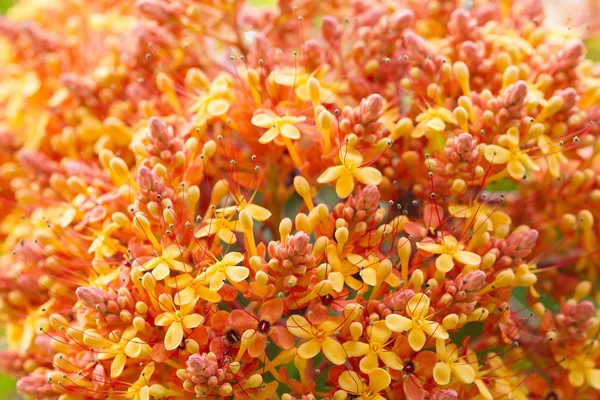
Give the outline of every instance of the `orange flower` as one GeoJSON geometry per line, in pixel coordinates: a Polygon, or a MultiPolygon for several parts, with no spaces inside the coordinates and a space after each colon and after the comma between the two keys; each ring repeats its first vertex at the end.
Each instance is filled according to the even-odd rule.
{"type": "Polygon", "coordinates": [[[242,310],[232,310],[230,317],[232,327],[241,331],[255,330],[255,339],[248,349],[248,353],[253,357],[258,357],[265,350],[267,338],[270,338],[279,347],[283,349],[288,349],[294,346],[294,338],[290,332],[283,326],[278,324],[284,311],[284,307],[283,300],[277,298],[265,301],[260,309],[258,317],[254,317],[246,311],[242,310]]]}

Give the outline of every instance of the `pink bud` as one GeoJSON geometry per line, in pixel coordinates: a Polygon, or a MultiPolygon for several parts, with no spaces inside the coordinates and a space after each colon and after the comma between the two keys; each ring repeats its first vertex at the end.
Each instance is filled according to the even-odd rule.
{"type": "Polygon", "coordinates": [[[164,147],[168,146],[168,142],[169,134],[168,129],[166,124],[156,117],[151,117],[149,121],[149,139],[161,143],[164,147]]]}
{"type": "Polygon", "coordinates": [[[400,32],[406,29],[413,23],[414,17],[414,13],[410,10],[402,10],[394,12],[389,20],[389,24],[394,31],[400,32]]]}
{"type": "Polygon", "coordinates": [[[323,37],[327,42],[331,44],[338,40],[342,30],[338,21],[334,17],[328,16],[324,16],[322,23],[322,31],[323,37]]]}
{"type": "Polygon", "coordinates": [[[76,289],[76,295],[81,302],[87,307],[91,309],[96,309],[96,306],[99,305],[104,304],[104,292],[100,288],[94,287],[87,287],[83,286],[76,289]]]}
{"type": "Polygon", "coordinates": [[[481,289],[485,286],[486,278],[486,273],[480,270],[476,270],[468,273],[464,276],[463,280],[466,281],[466,290],[471,291],[477,291],[481,289]]]}
{"type": "Polygon", "coordinates": [[[577,323],[581,323],[586,322],[595,315],[595,309],[594,305],[591,301],[585,300],[576,306],[573,311],[572,316],[577,323]]]}

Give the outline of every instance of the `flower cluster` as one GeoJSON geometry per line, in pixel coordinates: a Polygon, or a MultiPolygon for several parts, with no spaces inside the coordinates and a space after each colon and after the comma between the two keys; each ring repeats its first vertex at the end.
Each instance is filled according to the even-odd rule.
{"type": "Polygon", "coordinates": [[[464,1],[282,0],[270,7],[256,7],[242,0],[20,1],[0,22],[0,242],[0,320],[7,344],[1,351],[0,369],[18,378],[17,390],[26,398],[48,400],[123,398],[138,400],[161,399],[361,400],[536,399],[600,398],[600,314],[596,292],[600,257],[600,129],[600,66],[585,58],[585,45],[575,33],[545,25],[541,0],[464,1]]]}

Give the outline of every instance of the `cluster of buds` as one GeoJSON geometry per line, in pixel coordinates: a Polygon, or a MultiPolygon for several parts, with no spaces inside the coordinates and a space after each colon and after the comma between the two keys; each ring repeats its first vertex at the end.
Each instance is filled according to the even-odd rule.
{"type": "Polygon", "coordinates": [[[90,15],[77,0],[48,3],[22,0],[0,20],[0,42],[5,68],[0,71],[0,323],[7,344],[0,351],[0,370],[19,379],[16,388],[24,398],[50,400],[122,398],[135,400],[212,398],[278,400],[366,400],[535,399],[600,398],[600,314],[597,296],[600,229],[600,67],[585,58],[585,45],[578,35],[559,31],[544,22],[542,0],[397,2],[367,0],[281,1],[269,8],[248,3],[153,0],[98,2],[90,15]]]}

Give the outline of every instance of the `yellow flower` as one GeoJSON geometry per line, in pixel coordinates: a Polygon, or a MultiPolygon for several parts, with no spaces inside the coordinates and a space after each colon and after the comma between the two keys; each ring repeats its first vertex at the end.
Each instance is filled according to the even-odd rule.
{"type": "Polygon", "coordinates": [[[406,307],[406,312],[409,318],[396,314],[391,314],[386,317],[386,326],[394,332],[408,332],[408,342],[413,350],[418,351],[423,348],[427,340],[427,335],[435,338],[444,340],[448,338],[449,336],[445,329],[437,322],[428,320],[432,315],[428,315],[429,311],[430,301],[429,297],[422,293],[418,293],[410,299],[406,307]]]}
{"type": "Polygon", "coordinates": [[[495,165],[507,164],[507,172],[513,179],[520,180],[526,175],[526,167],[534,171],[538,171],[539,167],[529,156],[526,151],[522,150],[519,143],[520,142],[519,131],[516,127],[511,127],[505,135],[501,135],[498,140],[499,145],[487,145],[484,152],[485,158],[491,163],[495,165]]]}
{"type": "Polygon", "coordinates": [[[92,330],[86,330],[83,339],[85,344],[93,348],[99,348],[103,351],[99,351],[97,357],[100,360],[107,360],[112,359],[110,377],[115,378],[120,376],[124,369],[127,359],[137,359],[150,355],[150,346],[140,339],[136,337],[137,331],[132,325],[124,331],[118,339],[115,334],[110,334],[111,340],[105,338],[99,333],[92,330]]]}
{"type": "Polygon", "coordinates": [[[289,67],[285,67],[272,72],[270,78],[276,83],[283,86],[295,87],[295,93],[298,98],[303,101],[311,101],[311,95],[308,83],[309,78],[313,77],[317,79],[319,83],[319,97],[321,102],[326,103],[333,103],[335,100],[335,96],[333,91],[323,84],[325,81],[324,76],[327,71],[327,68],[320,68],[312,74],[297,71],[295,68],[289,67]]]}
{"type": "Polygon", "coordinates": [[[487,400],[492,400],[493,397],[488,388],[482,377],[486,371],[480,371],[476,353],[472,349],[467,349],[467,361],[475,373],[475,377],[473,382],[477,387],[481,396],[482,397],[487,400]]]}
{"type": "Polygon", "coordinates": [[[325,357],[334,364],[341,365],[346,361],[346,358],[343,346],[336,339],[332,338],[339,329],[342,324],[338,319],[329,319],[318,325],[311,324],[306,318],[298,315],[292,315],[287,321],[287,329],[295,336],[304,339],[310,339],[298,346],[298,355],[303,359],[311,359],[322,351],[325,357]]]}
{"type": "Polygon", "coordinates": [[[245,210],[249,213],[253,220],[261,222],[267,220],[271,216],[271,212],[265,208],[252,203],[253,199],[247,201],[243,195],[238,196],[233,197],[235,201],[236,205],[222,208],[215,210],[215,214],[220,217],[229,217],[243,210],[245,210]]]}
{"type": "Polygon", "coordinates": [[[171,270],[183,272],[191,272],[192,267],[176,259],[181,256],[182,252],[179,246],[175,244],[171,244],[163,250],[162,256],[153,258],[143,264],[143,271],[152,271],[152,274],[157,281],[161,281],[170,275],[171,270]]]}
{"type": "Polygon", "coordinates": [[[457,123],[451,111],[442,107],[434,109],[430,108],[417,116],[416,119],[417,125],[411,134],[412,138],[419,138],[430,132],[434,132],[438,133],[443,132],[446,128],[446,123],[457,124],[457,123]]]}
{"type": "Polygon", "coordinates": [[[209,118],[223,116],[229,110],[231,98],[230,80],[229,76],[225,74],[220,74],[211,84],[208,93],[203,94],[190,108],[190,111],[195,112],[195,125],[204,126],[209,118]]]}
{"type": "Polygon", "coordinates": [[[441,244],[431,243],[433,242],[420,242],[416,244],[419,249],[430,253],[439,255],[436,261],[436,267],[438,271],[446,273],[454,268],[454,260],[466,265],[479,265],[481,262],[481,257],[473,252],[463,251],[464,245],[460,244],[453,236],[445,235],[441,240],[441,244]]]}
{"type": "Polygon", "coordinates": [[[473,383],[475,379],[475,372],[471,366],[459,356],[457,346],[454,344],[445,345],[444,340],[436,340],[436,352],[439,360],[434,367],[433,374],[434,380],[441,385],[447,385],[450,381],[452,375],[456,377],[460,382],[467,384],[473,383]]]}
{"type": "Polygon", "coordinates": [[[392,263],[387,259],[380,260],[377,256],[370,254],[365,257],[355,254],[347,254],[347,260],[354,265],[359,267],[360,271],[359,273],[364,283],[370,286],[375,286],[384,282],[396,287],[396,276],[392,274],[392,263]]]}
{"type": "Polygon", "coordinates": [[[164,312],[156,317],[154,323],[158,326],[164,326],[168,327],[164,342],[166,350],[174,350],[180,345],[184,335],[184,329],[192,329],[197,327],[204,322],[204,317],[197,313],[193,313],[196,303],[196,301],[181,305],[179,310],[176,309],[172,299],[169,295],[163,293],[159,297],[159,303],[161,308],[164,312]]]}
{"type": "Polygon", "coordinates": [[[385,400],[385,398],[378,393],[387,388],[391,382],[391,378],[388,372],[380,368],[376,368],[368,373],[368,385],[355,371],[345,371],[339,376],[338,383],[341,389],[353,396],[353,399],[358,400],[385,400]]]}
{"type": "Polygon", "coordinates": [[[230,219],[221,217],[213,218],[205,220],[205,225],[198,230],[194,235],[197,238],[201,238],[214,235],[216,234],[219,239],[228,244],[232,244],[236,242],[236,237],[233,231],[237,231],[240,228],[238,221],[231,221],[230,219]]]}
{"type": "MultiPolygon", "coordinates": [[[[470,206],[466,205],[452,205],[448,206],[448,211],[453,217],[460,218],[471,219],[480,216],[484,216],[486,221],[491,221],[494,229],[497,230],[501,227],[505,226],[508,228],[512,221],[509,215],[501,211],[496,207],[493,207],[487,204],[475,203],[470,206]]],[[[471,221],[465,225],[469,226],[471,225],[471,221]]]]}
{"type": "Polygon", "coordinates": [[[148,383],[153,373],[154,373],[155,367],[153,363],[151,363],[144,367],[139,377],[128,389],[126,393],[126,398],[134,400],[150,400],[150,388],[148,385],[148,383]]]}
{"type": "Polygon", "coordinates": [[[375,168],[371,167],[361,167],[363,160],[362,155],[356,150],[346,146],[339,152],[339,158],[342,165],[339,165],[327,168],[319,177],[317,181],[321,183],[336,181],[336,193],[341,198],[346,198],[352,193],[355,184],[354,179],[366,185],[372,184],[377,185],[381,182],[382,178],[381,172],[375,168]]]}
{"type": "Polygon", "coordinates": [[[538,138],[538,145],[545,156],[548,166],[548,170],[553,177],[558,178],[560,175],[560,164],[567,163],[568,159],[562,152],[562,147],[558,144],[558,149],[552,149],[552,147],[557,147],[556,145],[553,146],[549,137],[545,135],[540,135],[538,138]]]}
{"type": "Polygon", "coordinates": [[[201,282],[209,282],[209,289],[212,291],[218,291],[223,285],[224,280],[227,280],[233,283],[238,283],[244,280],[249,276],[249,272],[248,268],[237,265],[243,261],[244,257],[241,253],[236,252],[232,252],[225,255],[222,260],[211,265],[196,278],[201,282]]]}
{"type": "Polygon", "coordinates": [[[255,126],[268,129],[259,139],[259,143],[264,144],[268,143],[279,137],[280,135],[287,139],[298,140],[302,136],[296,124],[306,121],[306,117],[302,116],[297,117],[289,116],[276,116],[265,113],[259,113],[252,118],[251,123],[255,126]]]}
{"type": "Polygon", "coordinates": [[[574,356],[572,355],[565,357],[556,356],[556,361],[565,369],[569,371],[568,378],[569,382],[572,386],[577,388],[583,386],[586,382],[596,390],[600,390],[600,369],[595,368],[595,363],[593,358],[588,357],[584,354],[578,354],[574,356]]]}
{"type": "Polygon", "coordinates": [[[391,330],[387,328],[385,321],[377,321],[367,328],[367,336],[370,343],[365,343],[357,341],[350,341],[343,344],[344,348],[349,357],[359,357],[364,356],[361,360],[359,366],[362,372],[367,373],[377,368],[379,359],[387,366],[393,369],[400,370],[404,367],[398,354],[385,348],[392,334],[391,330]]]}

